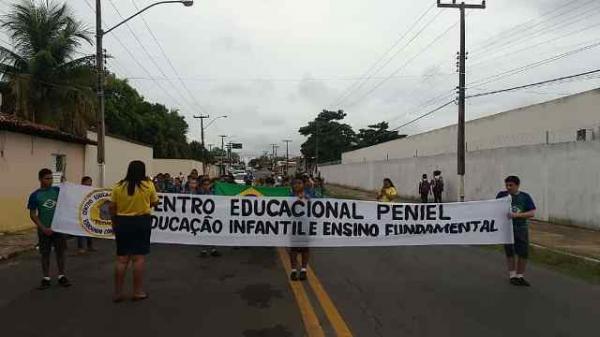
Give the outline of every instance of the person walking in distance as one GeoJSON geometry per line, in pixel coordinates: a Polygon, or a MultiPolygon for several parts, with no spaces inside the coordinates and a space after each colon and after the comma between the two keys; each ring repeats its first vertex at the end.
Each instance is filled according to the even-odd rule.
{"type": "Polygon", "coordinates": [[[66,239],[65,234],[54,232],[51,227],[57,203],[58,197],[60,191],[58,187],[52,186],[53,178],[52,170],[45,168],[38,171],[38,179],[41,186],[29,196],[27,207],[30,213],[30,218],[37,228],[39,243],[39,250],[41,257],[42,272],[43,276],[39,288],[41,290],[51,287],[51,280],[49,271],[50,267],[50,255],[53,246],[54,248],[58,271],[58,284],[64,287],[69,287],[71,284],[65,275],[65,261],[66,239]]]}
{"type": "Polygon", "coordinates": [[[530,195],[520,190],[520,179],[516,176],[510,176],[505,179],[505,184],[506,190],[502,191],[497,194],[497,198],[502,198],[510,196],[512,200],[511,203],[512,209],[508,216],[512,217],[514,237],[514,244],[508,244],[504,246],[509,273],[509,280],[512,285],[529,287],[530,283],[524,277],[529,251],[529,240],[528,219],[535,217],[536,207],[533,200],[530,195]]]}
{"type": "Polygon", "coordinates": [[[418,188],[420,195],[422,204],[423,203],[428,203],[428,198],[431,191],[431,186],[426,174],[423,174],[422,177],[421,181],[419,183],[418,188]]]}
{"type": "MultiPolygon", "coordinates": [[[[308,247],[290,247],[289,253],[291,268],[290,280],[295,281],[299,280],[303,281],[307,279],[307,268],[310,256],[310,251],[308,247]],[[301,268],[298,272],[298,255],[301,255],[301,268]]],[[[295,197],[302,201],[309,200],[309,196],[306,192],[304,178],[300,175],[295,177],[292,181],[290,196],[295,197]]]]}
{"type": "Polygon", "coordinates": [[[377,196],[377,200],[383,202],[392,202],[397,196],[397,191],[394,185],[391,180],[392,179],[386,178],[384,178],[383,183],[383,185],[380,191],[378,192],[377,196]]]}
{"type": "MultiPolygon", "coordinates": [[[[207,178],[200,179],[200,183],[195,194],[204,195],[214,195],[213,191],[211,187],[211,181],[207,178]]],[[[215,257],[220,257],[221,253],[217,249],[215,246],[203,246],[201,250],[200,257],[207,257],[210,250],[210,256],[215,257]]]]}
{"type": "MultiPolygon", "coordinates": [[[[96,251],[94,247],[93,246],[93,238],[91,237],[79,236],[77,238],[78,254],[82,255],[86,253],[87,250],[87,252],[91,252],[96,251]]],[[[92,178],[88,176],[84,176],[81,180],[81,185],[88,186],[92,186],[93,184],[92,178]]]]}
{"type": "Polygon", "coordinates": [[[444,183],[442,175],[440,170],[435,170],[433,173],[433,178],[430,183],[432,192],[434,197],[434,203],[442,203],[442,195],[444,188],[444,183]]]}
{"type": "Polygon", "coordinates": [[[132,300],[136,301],[148,298],[148,294],[144,291],[143,282],[145,267],[145,255],[149,254],[150,248],[151,224],[151,209],[158,204],[159,200],[153,184],[146,174],[145,164],[141,161],[132,161],[129,165],[126,177],[114,186],[111,197],[111,211],[113,228],[115,236],[117,255],[115,271],[115,285],[113,301],[120,302],[124,300],[123,291],[123,285],[128,265],[132,261],[133,269],[133,293],[132,300]]]}

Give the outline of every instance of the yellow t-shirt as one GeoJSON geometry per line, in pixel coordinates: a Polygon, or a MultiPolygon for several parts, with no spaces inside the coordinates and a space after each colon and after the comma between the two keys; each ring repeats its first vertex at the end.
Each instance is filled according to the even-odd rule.
{"type": "Polygon", "coordinates": [[[383,189],[382,194],[379,201],[386,202],[391,202],[397,196],[397,192],[395,188],[394,187],[391,187],[383,189]]]}
{"type": "Polygon", "coordinates": [[[140,188],[136,187],[133,196],[128,196],[127,182],[116,184],[112,190],[111,201],[116,204],[116,209],[117,215],[124,216],[133,216],[146,215],[151,213],[151,203],[158,202],[158,197],[154,185],[151,181],[143,181],[140,188]]]}

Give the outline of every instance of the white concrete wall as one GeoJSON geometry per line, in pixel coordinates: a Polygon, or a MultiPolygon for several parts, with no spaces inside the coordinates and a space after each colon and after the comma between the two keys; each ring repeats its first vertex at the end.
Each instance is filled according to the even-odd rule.
{"type": "Polygon", "coordinates": [[[9,232],[21,230],[33,227],[26,207],[29,194],[39,187],[38,173],[41,168],[56,169],[54,155],[64,155],[66,159],[66,169],[65,176],[69,182],[79,183],[84,172],[84,151],[85,145],[1,130],[0,131],[0,232],[9,232]]]}
{"type": "MultiPolygon", "coordinates": [[[[466,125],[466,138],[467,148],[471,150],[479,150],[504,147],[551,143],[556,143],[576,140],[576,129],[583,128],[593,129],[596,138],[600,137],[600,89],[586,92],[543,103],[517,109],[470,121],[466,125]]],[[[397,140],[342,154],[342,162],[347,163],[427,156],[449,153],[456,153],[457,145],[456,136],[457,132],[456,125],[443,128],[397,140]]]]}
{"type": "MultiPolygon", "coordinates": [[[[109,136],[105,136],[105,143],[106,148],[105,155],[105,187],[110,187],[125,177],[129,163],[134,160],[142,160],[146,165],[147,175],[152,174],[153,156],[153,147],[147,146],[109,136]]],[[[99,183],[99,168],[97,162],[97,146],[87,145],[85,155],[85,175],[92,177],[94,184],[99,183]]],[[[88,134],[88,139],[94,140],[98,139],[96,133],[90,131],[88,134]]]]}
{"type": "MultiPolygon", "coordinates": [[[[468,152],[466,158],[466,200],[478,200],[494,198],[497,192],[503,188],[503,179],[509,175],[518,175],[522,181],[522,190],[529,192],[535,200],[538,211],[536,218],[547,221],[597,229],[600,229],[600,140],[581,142],[570,142],[557,144],[520,146],[468,152]]],[[[439,169],[443,172],[446,190],[444,194],[445,201],[455,201],[457,195],[456,154],[443,154],[432,156],[344,164],[320,167],[321,174],[327,182],[373,190],[379,189],[383,178],[388,177],[392,179],[402,197],[417,198],[417,186],[420,176],[424,173],[431,175],[434,170],[439,169]]]]}

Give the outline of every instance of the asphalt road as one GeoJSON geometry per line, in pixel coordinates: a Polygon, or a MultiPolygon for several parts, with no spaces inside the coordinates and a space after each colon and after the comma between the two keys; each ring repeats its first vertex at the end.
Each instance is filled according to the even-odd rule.
{"type": "MultiPolygon", "coordinates": [[[[34,290],[39,277],[38,256],[33,252],[0,264],[0,327],[2,336],[204,336],[285,337],[310,335],[305,315],[308,309],[315,311],[324,336],[335,336],[337,322],[331,322],[318,294],[308,282],[292,291],[277,251],[269,248],[225,249],[222,258],[198,258],[198,247],[155,245],[150,257],[147,280],[150,299],[143,302],[113,304],[110,300],[112,285],[112,242],[106,241],[99,244],[100,251],[87,256],[69,258],[69,273],[75,285],[67,289],[56,287],[43,291],[34,290]],[[308,304],[297,301],[298,289],[307,293],[308,304]]],[[[600,288],[533,265],[528,274],[533,288],[512,287],[507,283],[501,253],[476,247],[402,247],[389,248],[314,249],[312,264],[316,275],[353,336],[487,336],[549,336],[596,336],[600,330],[600,288]]]]}
{"type": "Polygon", "coordinates": [[[74,285],[69,288],[54,287],[43,291],[34,289],[38,282],[39,271],[37,254],[33,253],[22,256],[0,265],[0,335],[10,337],[23,336],[68,337],[207,336],[282,337],[304,336],[302,321],[279,260],[273,249],[259,248],[234,250],[229,248],[223,249],[224,255],[219,258],[198,258],[199,247],[169,245],[153,245],[147,268],[147,288],[150,298],[142,302],[126,302],[115,304],[111,302],[113,257],[114,249],[110,240],[99,243],[100,251],[81,257],[72,256],[68,261],[68,273],[74,285]]]}

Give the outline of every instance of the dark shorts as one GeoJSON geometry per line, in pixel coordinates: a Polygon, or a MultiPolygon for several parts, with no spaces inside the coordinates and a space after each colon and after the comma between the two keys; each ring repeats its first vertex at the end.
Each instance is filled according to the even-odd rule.
{"type": "Polygon", "coordinates": [[[38,237],[39,251],[41,255],[49,255],[53,246],[57,255],[63,254],[66,248],[66,237],[64,234],[55,232],[49,236],[45,235],[42,231],[38,230],[38,237]]]}
{"type": "Polygon", "coordinates": [[[520,227],[514,227],[513,231],[514,233],[514,244],[509,244],[504,246],[506,255],[508,257],[512,257],[516,255],[523,258],[528,258],[529,248],[529,231],[527,226],[520,227]]]}
{"type": "Polygon", "coordinates": [[[151,222],[151,215],[144,215],[142,216],[117,216],[115,219],[116,224],[115,229],[115,238],[117,250],[117,256],[140,255],[147,255],[150,250],[151,222]]]}
{"type": "Polygon", "coordinates": [[[290,247],[290,251],[295,252],[301,253],[304,252],[309,252],[309,247],[290,247]]]}

